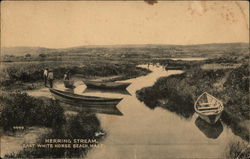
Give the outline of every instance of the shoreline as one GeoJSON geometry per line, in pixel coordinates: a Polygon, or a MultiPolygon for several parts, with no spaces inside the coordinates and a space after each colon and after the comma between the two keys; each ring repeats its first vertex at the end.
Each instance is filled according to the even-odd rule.
{"type": "MultiPolygon", "coordinates": [[[[137,67],[135,64],[101,64],[100,66],[97,64],[91,64],[93,65],[82,66],[84,67],[70,66],[72,67],[65,66],[61,66],[54,69],[54,80],[55,82],[63,80],[63,75],[67,69],[68,70],[71,71],[72,78],[86,78],[99,80],[100,79],[105,79],[105,81],[126,80],[128,79],[146,75],[151,72],[149,69],[137,67]]],[[[19,67],[15,66],[6,71],[2,71],[3,75],[1,82],[1,91],[6,91],[6,92],[18,90],[24,91],[29,90],[33,90],[38,89],[44,87],[43,82],[42,71],[38,71],[45,67],[43,64],[36,64],[36,70],[27,66],[24,67],[28,69],[27,71],[30,74],[28,74],[22,69],[19,74],[15,72],[19,70],[19,67]],[[32,69],[31,72],[29,69],[32,69]],[[7,79],[4,77],[8,77],[7,79]]]]}
{"type": "Polygon", "coordinates": [[[206,91],[211,93],[223,101],[225,109],[222,114],[221,119],[226,125],[230,127],[232,131],[246,141],[249,141],[250,128],[248,124],[250,120],[247,114],[249,111],[249,105],[247,105],[247,99],[249,91],[247,84],[248,78],[244,78],[245,80],[240,83],[238,78],[245,77],[249,74],[248,66],[245,62],[239,67],[235,68],[231,70],[230,69],[216,70],[204,70],[200,68],[203,65],[197,65],[188,69],[184,73],[160,78],[153,86],[144,88],[136,92],[138,99],[146,104],[149,108],[153,109],[158,106],[168,110],[177,114],[187,119],[192,117],[195,112],[193,107],[194,103],[197,98],[202,92],[206,91]]]}

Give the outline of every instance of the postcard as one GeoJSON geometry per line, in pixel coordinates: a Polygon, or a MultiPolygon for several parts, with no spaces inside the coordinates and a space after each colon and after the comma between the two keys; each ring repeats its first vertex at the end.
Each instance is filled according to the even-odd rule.
{"type": "Polygon", "coordinates": [[[73,158],[96,159],[245,159],[250,157],[250,146],[249,142],[250,126],[249,83],[249,1],[163,1],[159,0],[119,1],[1,1],[1,53],[0,78],[1,158],[73,158]]]}

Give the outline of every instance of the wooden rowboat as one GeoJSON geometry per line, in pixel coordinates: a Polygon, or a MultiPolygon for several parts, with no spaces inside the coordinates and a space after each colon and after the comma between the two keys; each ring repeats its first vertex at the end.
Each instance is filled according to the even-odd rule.
{"type": "Polygon", "coordinates": [[[61,91],[56,89],[50,88],[50,91],[55,98],[56,99],[64,103],[77,106],[88,107],[114,107],[123,99],[121,98],[108,98],[102,97],[88,96],[80,95],[69,92],[61,91]]]}
{"type": "Polygon", "coordinates": [[[215,124],[220,118],[221,114],[224,109],[223,103],[219,100],[206,92],[205,92],[199,96],[195,103],[194,108],[196,112],[200,117],[201,118],[207,122],[211,124],[215,124]]]}
{"type": "Polygon", "coordinates": [[[64,86],[67,88],[74,88],[74,81],[70,80],[64,80],[63,83],[64,81],[64,86]]]}
{"type": "Polygon", "coordinates": [[[95,88],[99,89],[97,88],[104,89],[126,89],[131,83],[115,82],[109,82],[99,81],[83,80],[84,84],[89,88],[95,88]]]}
{"type": "Polygon", "coordinates": [[[104,93],[112,93],[113,95],[113,93],[117,94],[126,95],[130,95],[131,97],[131,94],[126,90],[128,89],[102,89],[98,88],[100,89],[94,88],[88,88],[88,87],[82,92],[85,93],[94,93],[98,92],[101,93],[99,92],[104,93]]]}

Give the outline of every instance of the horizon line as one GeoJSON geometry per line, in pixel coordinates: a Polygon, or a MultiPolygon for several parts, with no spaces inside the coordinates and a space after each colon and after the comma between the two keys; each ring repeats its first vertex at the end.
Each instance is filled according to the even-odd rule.
{"type": "Polygon", "coordinates": [[[141,44],[98,44],[94,45],[96,44],[88,45],[78,45],[66,47],[60,47],[62,48],[57,47],[53,47],[39,46],[28,46],[23,45],[17,46],[19,45],[15,46],[1,46],[0,48],[10,48],[21,47],[25,48],[23,47],[30,48],[39,48],[56,49],[66,49],[70,48],[85,47],[90,47],[94,46],[98,47],[103,46],[128,46],[126,45],[132,46],[149,45],[167,45],[184,46],[201,45],[218,44],[235,44],[239,43],[246,44],[250,44],[249,42],[222,42],[220,43],[205,43],[189,44],[159,44],[155,43],[141,44]]]}

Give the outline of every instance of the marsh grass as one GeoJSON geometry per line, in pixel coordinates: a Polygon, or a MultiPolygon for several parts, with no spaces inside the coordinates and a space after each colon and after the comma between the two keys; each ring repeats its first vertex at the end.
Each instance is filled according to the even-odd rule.
{"type": "Polygon", "coordinates": [[[249,143],[245,142],[235,141],[231,141],[228,145],[228,147],[226,153],[226,158],[229,159],[249,159],[250,157],[250,147],[249,143]]]}
{"type": "Polygon", "coordinates": [[[16,126],[22,126],[26,127],[31,126],[38,126],[53,127],[60,126],[65,120],[63,108],[61,107],[57,101],[50,99],[46,100],[40,99],[33,97],[30,96],[25,93],[18,91],[10,93],[4,93],[0,96],[1,102],[1,111],[0,115],[1,119],[0,125],[2,126],[5,131],[14,131],[13,127],[16,126]]]}
{"type": "Polygon", "coordinates": [[[210,69],[214,70],[218,69],[216,70],[221,69],[233,69],[237,68],[241,66],[241,64],[232,64],[228,63],[230,64],[226,63],[222,63],[224,64],[204,64],[202,67],[202,69],[207,70],[212,70],[210,69]]]}
{"type": "MultiPolygon", "coordinates": [[[[40,98],[31,97],[25,93],[18,91],[10,93],[4,93],[0,96],[1,100],[1,115],[0,113],[1,121],[0,125],[3,129],[3,134],[11,132],[15,132],[13,126],[23,126],[26,128],[32,126],[36,126],[49,127],[52,131],[39,137],[36,144],[46,144],[44,139],[71,139],[73,142],[73,139],[95,139],[98,141],[104,136],[95,136],[95,133],[102,131],[99,120],[93,113],[85,112],[79,112],[78,115],[72,115],[67,117],[64,115],[64,111],[57,101],[50,99],[46,97],[40,98]]],[[[42,148],[36,147],[31,148],[25,148],[19,152],[14,152],[10,154],[5,155],[5,158],[46,158],[75,157],[79,157],[85,154],[90,147],[82,148],[50,148],[46,147],[42,148]]]]}
{"type": "MultiPolygon", "coordinates": [[[[102,131],[100,127],[100,123],[96,116],[93,114],[85,112],[80,112],[78,115],[69,117],[68,119],[60,128],[52,127],[52,132],[51,132],[40,137],[40,139],[35,143],[40,144],[45,144],[45,139],[65,139],[73,141],[75,139],[91,139],[95,140],[99,143],[104,136],[95,136],[95,132],[102,131]]],[[[26,148],[18,152],[6,155],[5,157],[10,158],[77,158],[85,156],[90,147],[82,148],[41,148],[35,147],[33,148],[26,148]]],[[[72,147],[73,142],[69,143],[72,147]]],[[[89,145],[92,143],[86,143],[89,145]]]]}
{"type": "Polygon", "coordinates": [[[222,101],[224,105],[225,109],[221,117],[224,123],[226,123],[233,131],[237,135],[241,137],[246,140],[249,140],[249,130],[244,126],[240,125],[240,123],[246,120],[249,120],[249,112],[250,114],[249,105],[249,64],[243,61],[240,67],[233,69],[213,69],[205,70],[201,69],[199,64],[198,66],[189,68],[185,73],[178,75],[174,75],[167,77],[160,78],[152,87],[148,87],[137,91],[137,95],[138,99],[144,102],[148,106],[152,108],[159,106],[163,108],[167,109],[180,115],[186,118],[191,117],[194,112],[193,106],[195,101],[199,95],[205,91],[213,95],[222,101]],[[158,102],[162,100],[166,101],[165,105],[158,102]]]}
{"type": "Polygon", "coordinates": [[[122,77],[119,80],[132,78],[140,76],[145,75],[151,71],[143,68],[136,67],[136,64],[132,63],[125,62],[121,63],[106,63],[104,62],[84,64],[79,62],[54,62],[56,63],[50,62],[34,62],[32,63],[20,63],[12,64],[1,69],[0,76],[0,81],[1,89],[8,90],[12,88],[31,89],[36,88],[38,82],[42,83],[43,77],[43,68],[49,68],[53,70],[55,79],[62,79],[65,72],[69,71],[72,76],[75,74],[80,74],[84,77],[88,78],[89,77],[101,76],[102,77],[118,75],[122,77]],[[27,86],[27,83],[36,83],[30,86],[27,86]]]}

